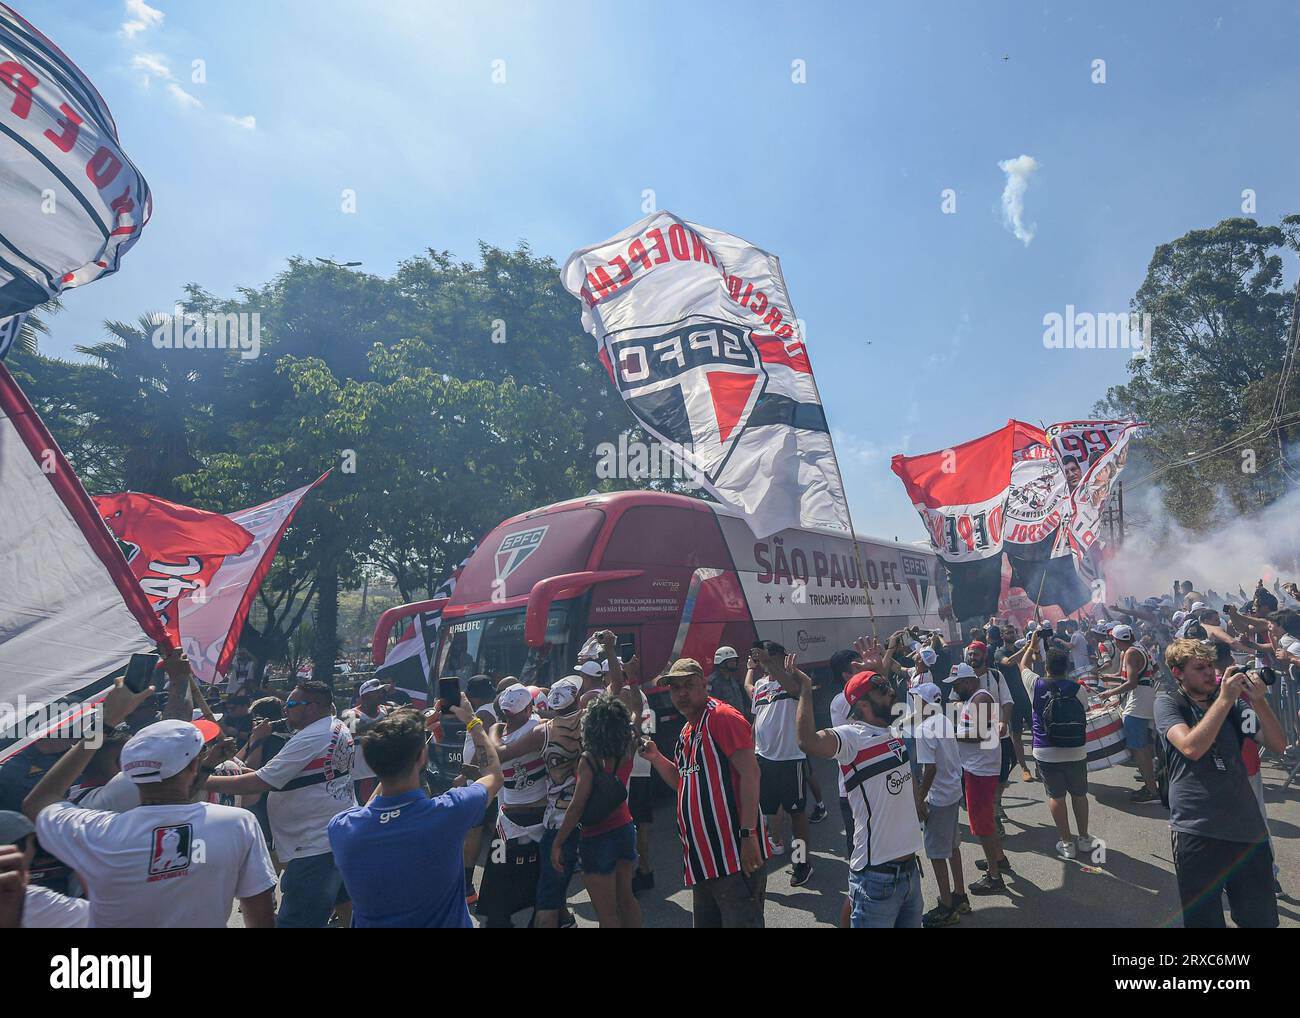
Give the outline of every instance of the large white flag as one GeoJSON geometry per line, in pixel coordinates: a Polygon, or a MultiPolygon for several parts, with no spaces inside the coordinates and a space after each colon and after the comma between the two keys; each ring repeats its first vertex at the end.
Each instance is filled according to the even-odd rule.
{"type": "Polygon", "coordinates": [[[93,85],[57,46],[6,5],[0,3],[0,318],[21,314],[62,291],[117,271],[122,255],[135,243],[150,215],[151,201],[148,185],[119,145],[113,116],[93,85]]]}
{"type": "Polygon", "coordinates": [[[608,240],[572,253],[561,272],[565,287],[583,302],[583,325],[597,340],[598,355],[636,420],[659,441],[720,501],[745,513],[758,537],[791,527],[824,527],[849,532],[848,513],[823,409],[777,257],[727,233],[694,224],[665,211],[652,214],[608,240]]]}
{"type": "Polygon", "coordinates": [[[80,699],[104,687],[106,677],[126,664],[133,653],[152,651],[155,642],[168,640],[163,623],[155,614],[94,504],[13,378],[0,366],[0,589],[0,738],[19,730],[36,707],[65,699],[80,699]]]}

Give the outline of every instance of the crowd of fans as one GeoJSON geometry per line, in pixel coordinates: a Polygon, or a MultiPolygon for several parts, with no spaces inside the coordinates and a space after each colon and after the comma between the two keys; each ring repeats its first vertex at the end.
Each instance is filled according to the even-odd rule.
{"type": "MultiPolygon", "coordinates": [[[[1260,753],[1291,753],[1296,718],[1270,690],[1300,674],[1300,615],[1261,585],[1245,604],[1213,606],[1187,583],[1145,602],[1093,607],[1090,619],[973,626],[957,646],[916,627],[857,642],[830,657],[830,725],[820,728],[812,678],[774,641],[716,649],[710,671],[693,659],[678,659],[655,678],[684,722],[671,755],[660,750],[637,659],[620,660],[612,632],[597,633],[571,674],[544,690],[480,674],[465,681],[457,703],[413,710],[374,678],[361,684],[355,704],[339,714],[329,684],[300,680],[286,698],[230,696],[217,717],[195,708],[192,675],[181,652],[164,653],[165,689],[134,692],[119,680],[102,702],[91,736],[40,738],[0,765],[0,927],[224,927],[237,906],[245,927],[460,927],[512,925],[522,912],[538,928],[574,925],[566,898],[578,873],[601,927],[640,927],[639,897],[656,886],[647,848],[658,780],[674,791],[682,873],[697,927],[763,926],[768,872],[789,858],[791,885],[807,884],[812,872],[808,827],[829,815],[809,758],[834,760],[849,876],[839,922],[850,927],[952,926],[972,911],[971,897],[1003,895],[1016,875],[1006,853],[1002,794],[1012,779],[1042,782],[1061,860],[1085,862],[1105,848],[1089,829],[1089,727],[1102,712],[1118,713],[1140,785],[1129,795],[1134,808],[1167,809],[1184,926],[1224,926],[1223,893],[1237,926],[1276,926],[1278,885],[1260,774],[1260,753]],[[430,748],[453,718],[465,732],[459,777],[442,793],[431,792],[430,748]],[[962,813],[979,850],[970,882],[962,857],[962,813]],[[922,912],[921,860],[937,882],[937,903],[922,912]]],[[[1300,602],[1300,588],[1287,584],[1286,601],[1300,602]]]]}

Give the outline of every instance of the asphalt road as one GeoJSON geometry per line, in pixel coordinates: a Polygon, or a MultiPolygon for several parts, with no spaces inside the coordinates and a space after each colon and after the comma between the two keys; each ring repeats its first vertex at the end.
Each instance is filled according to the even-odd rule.
{"type": "MultiPolygon", "coordinates": [[[[1138,805],[1128,802],[1128,792],[1137,787],[1135,767],[1126,764],[1090,774],[1091,834],[1105,842],[1106,855],[1099,874],[1085,871],[1091,860],[1064,861],[1055,856],[1056,832],[1050,820],[1041,783],[1012,781],[1002,800],[1009,819],[1005,849],[1015,871],[1004,894],[972,899],[973,912],[949,929],[1097,927],[1176,927],[1180,922],[1166,811],[1157,803],[1138,805]]],[[[825,760],[814,765],[829,808],[828,819],[810,829],[814,874],[804,887],[790,887],[790,867],[781,857],[770,861],[765,921],[769,927],[835,927],[847,885],[843,826],[836,801],[834,767],[825,760]]],[[[657,886],[639,896],[645,926],[667,928],[691,926],[690,896],[682,884],[681,855],[671,798],[662,786],[650,845],[657,886]]],[[[1282,927],[1300,927],[1300,782],[1285,790],[1286,770],[1276,762],[1265,762],[1266,803],[1285,897],[1278,900],[1282,927]]],[[[579,927],[598,925],[579,877],[571,886],[569,902],[579,927]]],[[[962,855],[968,884],[980,875],[973,865],[983,852],[968,832],[962,814],[962,855]]],[[[927,910],[937,902],[934,878],[926,862],[922,884],[927,910]]],[[[515,917],[517,926],[528,923],[526,910],[515,917]]],[[[243,925],[236,906],[230,926],[243,925]]]]}
{"type": "MultiPolygon", "coordinates": [[[[1002,927],[1165,927],[1181,925],[1166,811],[1159,803],[1136,805],[1127,801],[1129,791],[1138,787],[1134,766],[1119,766],[1090,774],[1091,834],[1105,842],[1106,855],[1101,874],[1084,871],[1090,860],[1064,861],[1055,856],[1056,833],[1049,816],[1041,783],[1013,780],[1002,800],[1009,819],[1005,848],[1015,873],[1008,881],[1008,894],[971,898],[974,911],[951,930],[1002,927]]],[[[816,766],[822,789],[829,795],[827,820],[810,828],[814,872],[809,884],[794,889],[789,883],[790,867],[779,858],[769,862],[768,896],[765,915],[768,927],[835,926],[847,884],[843,828],[835,798],[833,765],[821,760],[816,766]]],[[[1267,762],[1263,768],[1270,825],[1286,897],[1278,900],[1282,927],[1300,926],[1300,782],[1283,791],[1287,770],[1267,762]]],[[[687,927],[691,922],[689,895],[682,886],[680,849],[669,799],[657,811],[651,847],[657,886],[639,896],[646,927],[687,927]]],[[[983,852],[967,830],[962,813],[962,855],[967,883],[980,876],[973,863],[983,852]]],[[[580,926],[597,925],[587,898],[576,881],[569,901],[580,926]]],[[[926,862],[922,884],[927,910],[938,901],[933,875],[926,862]]]]}

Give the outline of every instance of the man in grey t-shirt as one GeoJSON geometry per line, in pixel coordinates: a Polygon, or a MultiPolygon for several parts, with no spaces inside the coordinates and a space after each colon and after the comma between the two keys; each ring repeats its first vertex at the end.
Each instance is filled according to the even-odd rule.
{"type": "Polygon", "coordinates": [[[1185,928],[1224,928],[1221,895],[1226,890],[1236,926],[1275,928],[1279,920],[1272,886],[1271,857],[1265,827],[1242,761],[1242,739],[1249,734],[1277,754],[1286,746],[1283,732],[1264,695],[1264,687],[1234,665],[1218,680],[1213,649],[1198,640],[1178,639],[1166,649],[1166,660],[1178,687],[1158,694],[1155,707],[1156,725],[1166,751],[1174,858],[1185,928]]]}

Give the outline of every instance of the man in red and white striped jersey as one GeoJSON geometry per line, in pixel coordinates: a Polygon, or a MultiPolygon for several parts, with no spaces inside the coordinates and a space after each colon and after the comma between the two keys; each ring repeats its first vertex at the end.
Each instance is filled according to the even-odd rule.
{"type": "Polygon", "coordinates": [[[764,926],[765,862],[769,855],[765,826],[759,812],[759,771],[751,726],[735,708],[709,696],[707,679],[698,661],[687,658],[676,660],[659,681],[670,687],[673,706],[686,719],[672,761],[663,756],[651,740],[645,740],[641,751],[666,783],[677,790],[678,829],[683,849],[685,883],[692,893],[693,925],[697,928],[755,928],[764,926]]]}

